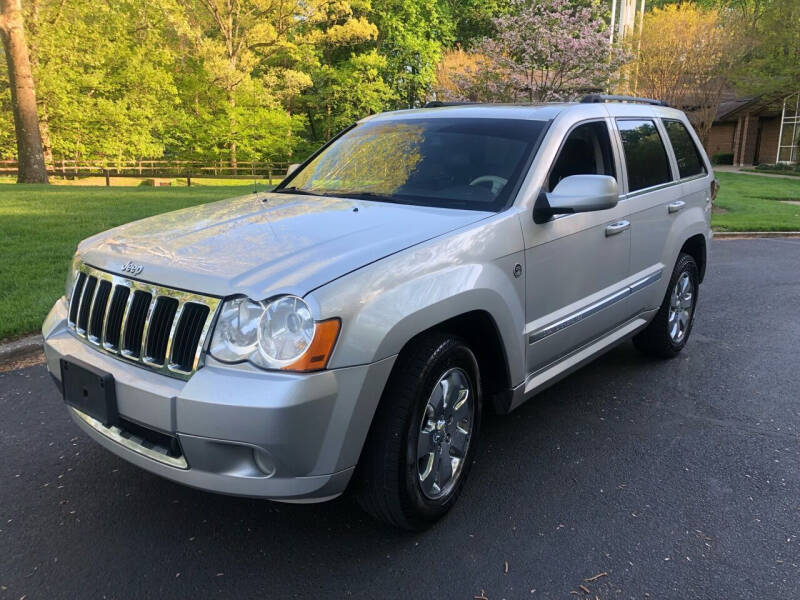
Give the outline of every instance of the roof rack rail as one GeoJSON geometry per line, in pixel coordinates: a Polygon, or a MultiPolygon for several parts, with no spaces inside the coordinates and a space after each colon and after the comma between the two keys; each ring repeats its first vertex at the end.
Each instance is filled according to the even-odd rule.
{"type": "Polygon", "coordinates": [[[580,103],[587,103],[620,102],[643,103],[658,106],[669,107],[669,104],[663,101],[649,98],[621,95],[593,94],[589,94],[580,99],[580,103]]]}
{"type": "Polygon", "coordinates": [[[423,108],[432,108],[452,106],[458,106],[465,105],[478,104],[476,102],[466,101],[454,101],[450,102],[440,101],[430,101],[423,105],[423,108]]]}

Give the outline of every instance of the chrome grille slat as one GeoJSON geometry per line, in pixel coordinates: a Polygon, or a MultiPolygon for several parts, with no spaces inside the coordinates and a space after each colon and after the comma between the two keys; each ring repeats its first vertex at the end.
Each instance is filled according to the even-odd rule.
{"type": "MultiPolygon", "coordinates": [[[[215,314],[221,302],[219,298],[191,293],[122,277],[85,265],[80,265],[68,312],[68,325],[75,335],[100,351],[144,368],[182,379],[188,379],[200,366],[200,361],[215,314]],[[135,334],[131,340],[137,345],[138,355],[126,349],[126,333],[131,326],[142,327],[141,341],[137,340],[135,334]],[[131,314],[137,292],[149,295],[145,316],[131,314]],[[198,321],[190,330],[180,327],[181,320],[189,313],[198,321]],[[173,355],[178,347],[183,349],[183,356],[187,359],[180,364],[174,362],[173,355]],[[184,342],[196,340],[188,349],[184,342]],[[86,327],[81,329],[85,317],[86,327]],[[150,349],[155,356],[148,356],[150,349]],[[176,336],[185,336],[177,341],[176,336]]],[[[138,309],[144,303],[140,299],[138,309]]]]}
{"type": "Polygon", "coordinates": [[[99,345],[101,342],[104,327],[106,310],[108,305],[110,290],[112,286],[110,282],[106,280],[99,279],[96,287],[93,301],[89,316],[87,332],[87,339],[94,344],[99,345]]]}
{"type": "Polygon", "coordinates": [[[122,354],[127,358],[133,358],[140,359],[143,355],[143,349],[150,318],[154,304],[153,294],[144,290],[135,290],[133,294],[133,299],[127,325],[123,335],[122,354]]]}
{"type": "Polygon", "coordinates": [[[80,304],[83,292],[83,287],[86,280],[86,275],[83,271],[77,275],[70,299],[71,298],[70,310],[68,312],[68,325],[73,326],[77,323],[80,304]],[[78,303],[74,303],[75,299],[77,299],[78,303]]]}
{"type": "Polygon", "coordinates": [[[168,336],[164,362],[170,369],[174,371],[174,365],[172,360],[172,356],[175,334],[183,313],[184,309],[187,304],[186,302],[179,302],[179,304],[172,322],[169,334],[168,336]]]}
{"type": "Polygon", "coordinates": [[[101,323],[101,327],[99,343],[101,346],[105,346],[106,331],[108,322],[109,312],[110,312],[116,287],[112,282],[109,292],[104,312],[101,323]]]}
{"type": "Polygon", "coordinates": [[[172,349],[170,356],[170,369],[177,372],[190,372],[197,368],[203,339],[206,337],[208,328],[212,319],[209,318],[208,307],[188,301],[176,330],[176,337],[179,341],[172,349]],[[202,341],[194,342],[195,338],[202,341]]]}
{"type": "Polygon", "coordinates": [[[154,299],[150,317],[148,319],[149,324],[146,338],[143,342],[143,362],[152,366],[160,366],[164,364],[166,356],[166,348],[168,340],[168,336],[171,331],[177,309],[178,301],[168,296],[160,295],[154,299]]]}
{"type": "Polygon", "coordinates": [[[129,289],[129,291],[120,327],[116,352],[121,354],[124,343],[124,334],[127,326],[127,322],[133,301],[134,291],[133,289],[129,289]]]}
{"type": "Polygon", "coordinates": [[[98,279],[94,276],[88,275],[84,285],[79,308],[78,309],[77,325],[76,329],[80,336],[87,337],[87,333],[89,317],[97,288],[98,279]]]}

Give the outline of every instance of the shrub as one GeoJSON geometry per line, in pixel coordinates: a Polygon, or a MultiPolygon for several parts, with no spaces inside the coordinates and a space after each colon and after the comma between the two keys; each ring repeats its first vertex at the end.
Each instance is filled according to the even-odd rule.
{"type": "Polygon", "coordinates": [[[717,165],[733,165],[733,153],[717,153],[712,155],[711,160],[712,164],[717,165]]]}
{"type": "Polygon", "coordinates": [[[755,167],[756,170],[766,172],[780,173],[794,175],[800,175],[800,165],[792,164],[779,163],[777,164],[760,164],[755,167]]]}

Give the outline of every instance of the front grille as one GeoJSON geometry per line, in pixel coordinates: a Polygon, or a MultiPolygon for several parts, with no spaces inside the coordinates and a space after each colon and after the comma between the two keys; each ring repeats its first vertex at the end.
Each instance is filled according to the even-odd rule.
{"type": "MultiPolygon", "coordinates": [[[[155,364],[163,364],[165,357],[168,341],[178,305],[178,301],[172,297],[160,296],[156,301],[150,321],[150,325],[146,342],[146,348],[145,361],[155,364]]],[[[195,349],[197,342],[195,339],[195,349]]]]}
{"type": "Polygon", "coordinates": [[[77,276],[69,308],[69,327],[79,337],[102,351],[168,375],[185,379],[198,369],[200,357],[219,299],[120,277],[82,264],[77,276]]]}
{"type": "Polygon", "coordinates": [[[203,323],[208,319],[209,307],[196,304],[184,305],[181,321],[179,322],[172,354],[174,363],[184,370],[194,361],[196,349],[202,330],[203,323]]]}
{"type": "Polygon", "coordinates": [[[124,355],[136,358],[140,357],[143,335],[149,309],[152,299],[152,294],[138,290],[134,292],[132,303],[129,308],[124,336],[123,351],[124,355]]]}
{"type": "Polygon", "coordinates": [[[110,281],[101,280],[97,289],[92,308],[88,332],[91,340],[96,343],[100,340],[103,328],[103,320],[105,316],[111,285],[110,281]]]}

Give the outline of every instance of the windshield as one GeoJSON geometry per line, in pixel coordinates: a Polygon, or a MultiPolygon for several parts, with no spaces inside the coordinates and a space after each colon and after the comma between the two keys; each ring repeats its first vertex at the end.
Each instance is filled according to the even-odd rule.
{"type": "Polygon", "coordinates": [[[504,208],[516,190],[544,129],[546,121],[468,118],[430,118],[369,121],[359,124],[332,142],[300,170],[291,175],[275,191],[356,198],[433,206],[498,211],[504,208]]]}

